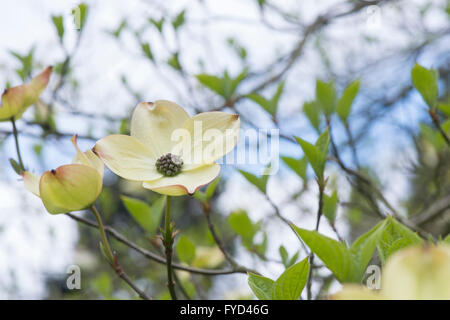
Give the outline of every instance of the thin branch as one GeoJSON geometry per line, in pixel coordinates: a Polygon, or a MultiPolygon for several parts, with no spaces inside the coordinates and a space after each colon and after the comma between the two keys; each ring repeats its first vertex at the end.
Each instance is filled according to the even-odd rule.
{"type": "Polygon", "coordinates": [[[24,163],[23,163],[21,155],[19,143],[18,138],[18,132],[16,126],[14,117],[12,117],[11,120],[12,125],[13,129],[13,134],[15,142],[16,150],[19,163],[21,170],[25,171],[24,163]]]}
{"type": "Polygon", "coordinates": [[[437,114],[437,112],[433,110],[429,110],[428,112],[431,118],[433,123],[438,130],[448,146],[450,147],[450,139],[440,124],[437,114]]]}
{"type": "Polygon", "coordinates": [[[100,214],[94,205],[90,208],[96,219],[97,220],[98,228],[101,234],[102,241],[104,248],[103,252],[107,255],[108,261],[110,265],[120,278],[124,280],[142,299],[147,300],[151,300],[151,297],[144,292],[136,286],[126,273],[123,268],[120,264],[118,260],[117,256],[112,250],[106,235],[105,229],[100,214]]]}
{"type": "Polygon", "coordinates": [[[237,269],[241,268],[247,269],[247,271],[252,273],[259,274],[260,273],[256,271],[242,266],[231,256],[225,248],[225,247],[222,241],[217,233],[216,229],[212,222],[211,217],[211,208],[210,203],[203,203],[201,204],[203,212],[207,221],[208,229],[209,229],[214,240],[221,251],[225,257],[227,261],[231,264],[232,268],[237,269]]]}
{"type": "MultiPolygon", "coordinates": [[[[156,262],[161,264],[166,265],[166,259],[159,255],[149,251],[139,246],[133,242],[127,239],[124,235],[117,231],[113,228],[108,226],[104,226],[105,231],[117,240],[132,249],[141,254],[145,257],[156,262]]],[[[246,274],[248,270],[244,268],[240,268],[218,269],[216,270],[212,269],[208,269],[196,268],[183,265],[175,263],[171,266],[175,269],[186,271],[192,273],[205,275],[210,276],[224,275],[237,273],[241,273],[246,274]]],[[[98,224],[88,219],[69,213],[65,214],[73,219],[90,227],[98,228],[98,224]]]]}

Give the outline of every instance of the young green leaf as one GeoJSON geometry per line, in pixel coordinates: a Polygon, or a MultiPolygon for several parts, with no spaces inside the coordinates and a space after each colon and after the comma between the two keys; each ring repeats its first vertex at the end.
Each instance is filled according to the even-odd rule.
{"type": "Polygon", "coordinates": [[[228,218],[228,222],[232,230],[238,234],[242,239],[244,245],[248,246],[253,243],[253,239],[255,235],[258,230],[258,225],[254,225],[244,210],[240,210],[232,213],[228,218]]]}
{"type": "Polygon", "coordinates": [[[169,66],[170,66],[174,69],[178,71],[182,69],[179,58],[179,53],[177,52],[170,57],[167,62],[169,66]]]}
{"type": "Polygon", "coordinates": [[[334,112],[336,107],[336,91],[335,87],[334,82],[324,82],[320,80],[316,80],[316,102],[319,108],[325,115],[327,117],[331,116],[334,112]]]}
{"type": "Polygon", "coordinates": [[[276,111],[276,110],[272,104],[271,101],[268,100],[264,97],[256,93],[250,93],[252,94],[248,94],[247,97],[259,105],[267,112],[272,115],[274,115],[276,111]]]}
{"type": "Polygon", "coordinates": [[[122,20],[118,27],[114,30],[108,32],[116,38],[119,38],[122,32],[127,26],[127,20],[125,19],[123,20],[122,20]]]}
{"type": "Polygon", "coordinates": [[[287,262],[289,257],[288,253],[286,249],[282,244],[279,248],[279,253],[283,264],[286,265],[287,262]]]}
{"type": "Polygon", "coordinates": [[[79,5],[72,9],[72,14],[74,19],[74,23],[76,27],[76,29],[80,31],[83,30],[83,29],[85,25],[88,12],[88,7],[89,6],[84,3],[80,3],[79,5]]]}
{"type": "Polygon", "coordinates": [[[416,63],[411,72],[411,76],[414,87],[418,90],[422,97],[429,107],[431,109],[435,109],[438,96],[438,74],[436,70],[431,68],[427,69],[416,63]]]}
{"type": "Polygon", "coordinates": [[[161,197],[152,204],[154,205],[151,206],[144,202],[138,199],[131,198],[126,196],[122,196],[121,198],[127,210],[141,227],[152,235],[155,234],[157,229],[160,224],[161,219],[165,202],[165,197],[161,197]]]}
{"type": "Polygon", "coordinates": [[[176,30],[180,27],[185,23],[185,10],[182,10],[175,18],[172,22],[172,24],[175,30],[176,30]]]}
{"type": "Polygon", "coordinates": [[[248,284],[252,291],[259,300],[272,300],[273,295],[273,291],[275,282],[272,279],[251,273],[249,273],[248,276],[248,284]]]}
{"type": "Polygon", "coordinates": [[[303,111],[309,120],[314,129],[318,132],[320,132],[320,115],[319,110],[315,102],[311,101],[312,102],[305,102],[303,106],[303,111]]]}
{"type": "Polygon", "coordinates": [[[239,85],[245,78],[247,76],[248,68],[244,68],[236,77],[232,79],[228,77],[228,73],[226,72],[225,71],[223,83],[224,81],[224,88],[225,94],[224,98],[227,99],[231,98],[236,91],[236,90],[239,85]]]}
{"type": "Polygon", "coordinates": [[[162,33],[162,29],[165,21],[164,17],[159,20],[158,20],[151,18],[149,20],[150,23],[155,26],[160,33],[162,33]]]}
{"type": "Polygon", "coordinates": [[[242,170],[238,170],[247,180],[248,181],[255,186],[263,193],[265,194],[266,192],[267,184],[269,176],[270,175],[263,175],[260,177],[257,176],[250,173],[242,170]]]}
{"type": "Polygon", "coordinates": [[[286,81],[281,81],[277,88],[277,89],[274,95],[271,100],[272,103],[275,107],[275,112],[278,107],[279,101],[284,90],[285,82],[286,81]]]}
{"type": "Polygon", "coordinates": [[[422,244],[424,241],[414,232],[396,220],[392,217],[388,217],[385,221],[386,221],[386,225],[384,226],[383,231],[380,235],[377,244],[377,249],[381,260],[384,264],[389,256],[395,252],[401,249],[409,246],[414,245],[422,244]]]}
{"type": "Polygon", "coordinates": [[[326,158],[328,154],[328,152],[330,141],[330,136],[327,128],[319,137],[316,141],[315,146],[318,147],[322,155],[324,161],[326,161],[326,158]]]}
{"type": "Polygon", "coordinates": [[[154,61],[154,57],[150,46],[149,43],[142,43],[141,46],[141,48],[146,57],[151,60],[154,61]]]}
{"type": "Polygon", "coordinates": [[[226,70],[222,78],[213,75],[203,74],[196,75],[196,77],[202,85],[203,85],[224,98],[226,100],[230,99],[235,92],[238,86],[241,82],[246,76],[249,68],[245,68],[236,78],[231,78],[226,70]]]}
{"type": "Polygon", "coordinates": [[[329,195],[325,194],[324,195],[323,213],[328,220],[329,220],[331,224],[334,224],[337,209],[338,201],[338,197],[337,192],[335,189],[330,197],[329,195]]]}
{"type": "Polygon", "coordinates": [[[328,132],[328,130],[321,134],[314,145],[300,138],[296,137],[295,138],[302,148],[305,155],[312,167],[315,173],[318,180],[322,182],[324,181],[324,174],[326,159],[328,154],[328,150],[330,139],[328,132]]]}
{"type": "Polygon", "coordinates": [[[253,101],[258,104],[266,111],[275,118],[277,112],[279,100],[282,94],[284,87],[284,81],[282,81],[278,86],[276,91],[272,98],[269,100],[262,96],[258,94],[254,93],[252,93],[246,96],[249,98],[253,101]]]}
{"type": "Polygon", "coordinates": [[[370,230],[361,236],[352,244],[350,248],[350,252],[357,266],[360,281],[363,280],[366,268],[372,258],[374,252],[379,239],[381,233],[386,224],[386,220],[383,220],[370,230]]]}
{"type": "Polygon", "coordinates": [[[441,150],[445,144],[445,141],[441,134],[436,130],[434,128],[422,123],[423,124],[419,124],[420,129],[420,133],[424,139],[431,143],[436,150],[441,150]]]}
{"type": "Polygon", "coordinates": [[[438,106],[439,109],[446,115],[450,117],[450,103],[444,104],[446,103],[440,103],[438,106]]]}
{"type": "Polygon", "coordinates": [[[298,300],[305,285],[307,281],[309,272],[309,265],[308,258],[305,259],[290,267],[284,271],[281,275],[275,282],[273,294],[273,299],[278,300],[298,300]]]}
{"type": "Polygon", "coordinates": [[[220,175],[219,177],[214,180],[210,183],[206,189],[205,193],[206,197],[207,200],[211,199],[215,191],[217,186],[221,179],[220,175]]]}
{"type": "Polygon", "coordinates": [[[20,163],[16,163],[18,162],[12,158],[9,158],[9,161],[11,166],[15,172],[19,175],[23,174],[22,173],[22,170],[19,164],[20,163]]]}
{"type": "Polygon", "coordinates": [[[59,15],[60,16],[52,16],[52,21],[56,29],[59,39],[62,40],[64,35],[64,31],[63,16],[59,15]]]}
{"type": "Polygon", "coordinates": [[[341,120],[344,122],[346,122],[351,110],[351,107],[356,96],[359,90],[360,82],[361,81],[357,80],[348,85],[345,89],[337,103],[336,112],[341,120]]]}
{"type": "Polygon", "coordinates": [[[182,235],[178,238],[178,240],[176,246],[176,250],[179,260],[187,264],[191,264],[194,260],[195,258],[196,250],[195,246],[186,236],[182,235]]]}
{"type": "Polygon", "coordinates": [[[224,91],[222,81],[222,79],[218,77],[213,75],[204,74],[200,74],[195,76],[200,83],[214,92],[221,96],[224,96],[224,91]]]}
{"type": "Polygon", "coordinates": [[[295,263],[298,259],[299,255],[299,251],[297,251],[289,260],[285,266],[286,267],[288,268],[289,267],[295,263]]]}
{"type": "Polygon", "coordinates": [[[306,157],[300,158],[302,159],[297,159],[289,157],[283,157],[282,155],[281,159],[285,162],[287,166],[291,169],[301,178],[306,182],[307,180],[307,167],[308,161],[306,157]]]}
{"type": "Polygon", "coordinates": [[[342,243],[321,234],[315,231],[310,231],[296,227],[297,226],[292,225],[293,229],[311,250],[321,259],[328,269],[330,269],[338,280],[342,283],[347,282],[359,282],[358,276],[355,272],[356,266],[348,248],[342,243]]]}
{"type": "Polygon", "coordinates": [[[439,243],[446,244],[450,245],[450,234],[448,235],[441,241],[439,241],[441,242],[439,243]]]}

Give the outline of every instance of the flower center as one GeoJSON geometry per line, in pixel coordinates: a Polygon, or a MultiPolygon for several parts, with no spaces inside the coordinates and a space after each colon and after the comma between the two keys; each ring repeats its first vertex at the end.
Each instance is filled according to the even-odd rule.
{"type": "Polygon", "coordinates": [[[156,162],[156,170],[165,176],[171,177],[176,175],[180,172],[183,165],[183,161],[182,160],[179,156],[168,153],[158,158],[156,162]]]}

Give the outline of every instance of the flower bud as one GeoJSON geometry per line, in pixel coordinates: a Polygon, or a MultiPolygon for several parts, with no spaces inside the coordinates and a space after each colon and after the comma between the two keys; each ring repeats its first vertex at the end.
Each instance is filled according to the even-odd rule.
{"type": "Polygon", "coordinates": [[[47,87],[52,69],[52,67],[48,67],[39,74],[28,83],[7,89],[3,93],[1,98],[0,113],[0,121],[7,121],[13,118],[16,120],[20,118],[30,105],[37,103],[42,92],[47,87]]]}

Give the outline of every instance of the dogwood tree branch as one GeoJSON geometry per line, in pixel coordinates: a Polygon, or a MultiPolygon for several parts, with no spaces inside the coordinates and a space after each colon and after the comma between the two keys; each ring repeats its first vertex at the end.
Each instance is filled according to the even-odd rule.
{"type": "MultiPolygon", "coordinates": [[[[133,242],[129,240],[122,234],[113,228],[109,226],[105,226],[104,228],[107,233],[120,242],[139,253],[148,259],[149,259],[161,264],[166,265],[166,259],[159,255],[149,251],[146,249],[139,246],[133,242]]],[[[244,267],[239,267],[224,269],[207,269],[191,267],[184,265],[173,263],[172,266],[174,269],[186,271],[192,273],[204,275],[209,276],[214,276],[231,274],[238,273],[246,274],[253,271],[244,267]]],[[[89,227],[98,228],[98,224],[88,219],[70,213],[65,214],[71,218],[89,227]]]]}

